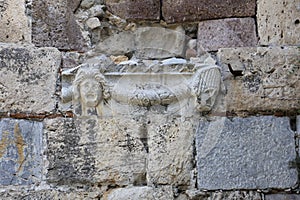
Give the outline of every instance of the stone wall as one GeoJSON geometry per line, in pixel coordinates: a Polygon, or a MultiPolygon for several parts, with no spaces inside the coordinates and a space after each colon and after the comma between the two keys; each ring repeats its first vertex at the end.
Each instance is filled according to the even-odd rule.
{"type": "Polygon", "coordinates": [[[101,199],[105,200],[126,199],[202,200],[232,199],[267,200],[300,199],[299,177],[300,169],[299,147],[300,129],[300,2],[296,0],[228,0],[224,1],[214,0],[201,1],[191,0],[42,0],[0,0],[0,199],[101,199]]]}

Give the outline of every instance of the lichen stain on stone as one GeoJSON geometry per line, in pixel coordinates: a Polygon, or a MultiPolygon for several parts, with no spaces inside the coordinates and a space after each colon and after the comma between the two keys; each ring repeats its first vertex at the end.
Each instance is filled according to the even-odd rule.
{"type": "Polygon", "coordinates": [[[24,156],[24,149],[25,143],[21,133],[20,128],[18,123],[16,123],[14,129],[15,144],[16,144],[18,155],[18,164],[20,165],[19,170],[21,166],[25,159],[24,156]]]}
{"type": "Polygon", "coordinates": [[[3,131],[2,140],[1,138],[0,145],[0,159],[2,158],[5,152],[8,145],[8,144],[7,140],[9,133],[8,131],[3,131]]]}

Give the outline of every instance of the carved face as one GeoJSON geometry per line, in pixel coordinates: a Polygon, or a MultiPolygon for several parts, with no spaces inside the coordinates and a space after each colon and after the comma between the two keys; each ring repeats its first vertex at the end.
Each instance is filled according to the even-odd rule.
{"type": "Polygon", "coordinates": [[[79,84],[80,95],[82,103],[86,105],[88,107],[95,107],[101,102],[102,98],[102,87],[99,82],[98,82],[94,79],[84,79],[86,80],[82,81],[80,85],[79,84]]]}

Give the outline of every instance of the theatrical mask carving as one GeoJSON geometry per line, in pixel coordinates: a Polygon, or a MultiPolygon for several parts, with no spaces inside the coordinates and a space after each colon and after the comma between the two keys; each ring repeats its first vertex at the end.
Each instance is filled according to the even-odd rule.
{"type": "Polygon", "coordinates": [[[73,100],[75,108],[75,114],[81,113],[82,116],[86,116],[90,114],[95,114],[99,116],[103,115],[103,108],[104,104],[110,96],[108,87],[104,77],[97,69],[90,68],[84,67],[86,68],[80,68],[77,73],[74,80],[73,85],[73,100]]]}

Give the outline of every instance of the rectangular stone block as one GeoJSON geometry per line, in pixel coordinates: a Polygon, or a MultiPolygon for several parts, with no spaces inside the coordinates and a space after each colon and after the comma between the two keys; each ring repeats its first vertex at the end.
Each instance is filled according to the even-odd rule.
{"type": "Polygon", "coordinates": [[[300,62],[300,50],[296,47],[259,47],[255,48],[236,48],[220,49],[217,54],[219,62],[224,70],[229,72],[229,65],[235,73],[239,73],[243,76],[234,77],[230,72],[225,78],[225,84],[227,88],[226,103],[227,107],[227,111],[247,111],[251,112],[266,111],[295,111],[300,108],[300,95],[299,91],[300,85],[300,62]]]}
{"type": "Polygon", "coordinates": [[[146,186],[142,186],[144,187],[132,187],[115,189],[105,194],[103,199],[106,200],[113,200],[128,199],[137,200],[142,199],[146,200],[150,199],[161,200],[169,200],[174,199],[174,196],[173,191],[171,186],[165,186],[154,188],[146,186]]]}
{"type": "Polygon", "coordinates": [[[256,46],[257,42],[255,20],[252,18],[227,18],[229,19],[224,19],[203,21],[199,23],[198,30],[198,46],[202,47],[205,51],[215,51],[220,48],[239,47],[247,47],[256,46]]]}
{"type": "Polygon", "coordinates": [[[136,46],[136,55],[138,58],[151,59],[157,59],[173,57],[183,57],[185,45],[186,38],[184,29],[180,25],[172,29],[169,29],[161,27],[142,27],[137,29],[136,34],[135,42],[136,46]]]}
{"type": "Polygon", "coordinates": [[[265,199],[268,200],[300,200],[300,195],[298,194],[271,194],[269,195],[265,195],[265,199]]]}
{"type": "Polygon", "coordinates": [[[55,1],[49,0],[44,1],[32,1],[32,41],[36,46],[41,47],[47,46],[48,47],[55,47],[62,50],[71,50],[84,51],[87,46],[86,44],[79,26],[76,21],[73,12],[77,7],[79,3],[78,0],[74,1],[70,0],[59,0],[55,1]]]}
{"type": "Polygon", "coordinates": [[[43,125],[41,122],[36,122],[24,120],[5,119],[1,119],[0,122],[0,185],[6,186],[11,185],[29,185],[37,183],[41,181],[42,175],[42,164],[43,162],[42,157],[43,141],[42,143],[43,125]]]}
{"type": "Polygon", "coordinates": [[[224,1],[218,0],[205,0],[207,1],[191,0],[184,1],[180,0],[162,0],[162,14],[165,21],[169,23],[187,22],[200,21],[210,19],[215,19],[233,17],[247,17],[255,15],[256,4],[256,0],[246,0],[242,1],[236,0],[228,0],[224,1]]]}
{"type": "Polygon", "coordinates": [[[299,35],[300,29],[300,7],[299,0],[258,0],[257,3],[257,14],[258,32],[260,40],[260,45],[300,45],[300,39],[299,35]]]}
{"type": "Polygon", "coordinates": [[[297,181],[297,172],[296,168],[291,168],[289,163],[294,161],[296,157],[294,133],[290,128],[289,118],[286,117],[278,118],[270,116],[262,117],[236,118],[230,119],[222,117],[209,122],[207,121],[200,121],[196,138],[197,163],[198,175],[198,189],[216,190],[221,189],[241,189],[290,188],[296,185],[297,181]]]}
{"type": "Polygon", "coordinates": [[[145,20],[158,21],[160,18],[160,0],[110,0],[106,0],[105,3],[108,8],[109,11],[118,16],[124,19],[135,20],[145,20]]]}
{"type": "Polygon", "coordinates": [[[1,29],[0,34],[0,42],[10,43],[11,42],[30,42],[31,40],[31,31],[30,22],[28,16],[26,15],[25,2],[26,1],[20,0],[1,0],[0,3],[0,25],[1,29]]]}
{"type": "Polygon", "coordinates": [[[148,132],[148,146],[149,146],[147,178],[149,183],[156,185],[168,185],[168,184],[186,187],[190,185],[191,177],[191,172],[193,169],[193,146],[195,127],[194,128],[195,123],[192,119],[188,119],[172,116],[174,117],[167,117],[163,115],[150,115],[147,128],[148,132]]]}
{"type": "Polygon", "coordinates": [[[0,44],[0,72],[1,76],[0,85],[0,112],[16,111],[41,113],[53,111],[55,109],[56,101],[55,94],[58,71],[61,61],[61,54],[56,48],[37,48],[30,46],[23,46],[4,44],[0,44]]]}
{"type": "Polygon", "coordinates": [[[60,185],[65,184],[87,184],[98,183],[102,185],[117,185],[121,186],[128,185],[143,185],[146,181],[146,166],[145,148],[142,141],[143,137],[140,132],[139,125],[136,121],[124,118],[122,119],[105,119],[89,117],[83,117],[75,120],[59,118],[44,121],[48,137],[48,151],[47,158],[49,162],[47,177],[48,182],[60,185]]]}

